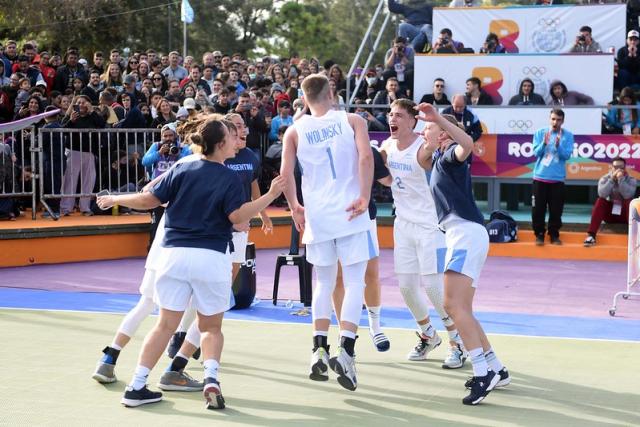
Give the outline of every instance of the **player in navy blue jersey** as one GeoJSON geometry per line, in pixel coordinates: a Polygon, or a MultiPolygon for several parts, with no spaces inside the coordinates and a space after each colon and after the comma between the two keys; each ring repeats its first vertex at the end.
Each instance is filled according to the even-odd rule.
{"type": "Polygon", "coordinates": [[[508,372],[493,352],[491,345],[479,322],[473,315],[472,306],[476,283],[487,256],[489,245],[488,235],[484,225],[484,219],[474,200],[471,184],[471,173],[467,161],[473,150],[473,141],[458,124],[453,116],[439,114],[434,105],[423,103],[416,108],[421,114],[416,117],[427,122],[423,134],[425,141],[422,148],[425,158],[432,158],[430,182],[440,227],[444,230],[447,249],[444,262],[444,308],[453,319],[471,359],[474,375],[465,385],[471,390],[463,400],[464,404],[477,405],[496,387],[507,385],[511,381],[508,372]]]}
{"type": "Polygon", "coordinates": [[[229,308],[231,292],[231,253],[233,249],[231,234],[232,224],[245,223],[279,196],[284,188],[284,178],[275,178],[268,193],[256,201],[245,203],[242,186],[238,175],[224,165],[224,161],[235,155],[235,143],[229,139],[229,132],[218,115],[195,118],[194,130],[186,136],[189,142],[202,147],[203,159],[178,165],[167,173],[149,192],[136,194],[98,197],[98,205],[105,209],[116,204],[137,209],[148,209],[167,203],[165,233],[159,256],[159,267],[156,273],[154,298],[160,308],[160,315],[156,324],[145,340],[134,375],[121,401],[126,406],[136,406],[161,401],[162,394],[148,390],[146,383],[149,372],[154,367],[176,328],[191,299],[197,311],[205,373],[204,396],[209,409],[222,409],[225,405],[218,380],[218,368],[224,340],[221,329],[224,311],[229,308]]]}

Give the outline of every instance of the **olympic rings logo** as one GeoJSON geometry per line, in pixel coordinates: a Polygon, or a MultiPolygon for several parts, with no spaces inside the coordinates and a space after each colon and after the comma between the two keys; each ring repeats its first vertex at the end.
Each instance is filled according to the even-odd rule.
{"type": "Polygon", "coordinates": [[[533,125],[532,121],[530,120],[510,120],[508,123],[509,128],[513,130],[518,130],[522,132],[524,132],[530,129],[533,125]]]}
{"type": "Polygon", "coordinates": [[[550,19],[545,18],[541,18],[538,23],[540,26],[553,27],[557,27],[560,23],[560,19],[558,18],[548,18],[550,19]]]}
{"type": "Polygon", "coordinates": [[[546,68],[544,67],[530,66],[532,67],[526,66],[522,69],[523,74],[528,75],[528,74],[532,75],[536,77],[539,77],[546,73],[546,68]]]}

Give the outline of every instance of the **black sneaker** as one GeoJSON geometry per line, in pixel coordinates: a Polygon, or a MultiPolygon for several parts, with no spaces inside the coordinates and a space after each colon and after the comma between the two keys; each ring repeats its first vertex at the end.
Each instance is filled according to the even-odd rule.
{"type": "Polygon", "coordinates": [[[147,404],[158,402],[162,400],[162,392],[153,392],[148,389],[146,384],[144,387],[139,390],[135,390],[131,387],[127,387],[123,397],[120,402],[126,407],[135,407],[147,404]]]}
{"type": "Polygon", "coordinates": [[[553,237],[553,235],[550,239],[552,245],[561,245],[563,244],[559,237],[557,236],[553,237]]]}
{"type": "Polygon", "coordinates": [[[220,385],[218,381],[213,378],[209,377],[204,379],[203,395],[205,399],[206,403],[206,408],[212,410],[221,409],[225,409],[225,401],[222,395],[220,385]]]}
{"type": "Polygon", "coordinates": [[[504,367],[498,372],[498,377],[499,375],[500,379],[496,385],[495,388],[507,386],[509,383],[510,385],[511,379],[508,370],[504,367]]]}
{"type": "Polygon", "coordinates": [[[496,385],[500,380],[500,376],[489,369],[487,375],[480,377],[476,376],[466,383],[470,383],[470,393],[461,401],[466,405],[476,405],[482,401],[496,385]]]}
{"type": "Polygon", "coordinates": [[[536,236],[535,243],[538,246],[543,246],[544,244],[544,237],[542,236],[536,236]]]}
{"type": "Polygon", "coordinates": [[[186,332],[178,332],[173,335],[167,349],[167,354],[169,358],[173,359],[180,349],[186,337],[186,332]]]}
{"type": "MultiPolygon", "coordinates": [[[[497,373],[500,378],[498,382],[495,387],[495,388],[507,386],[509,383],[510,385],[511,379],[508,371],[505,366],[497,373]]],[[[474,377],[470,377],[465,383],[465,387],[466,389],[470,389],[474,381],[474,377]]]]}

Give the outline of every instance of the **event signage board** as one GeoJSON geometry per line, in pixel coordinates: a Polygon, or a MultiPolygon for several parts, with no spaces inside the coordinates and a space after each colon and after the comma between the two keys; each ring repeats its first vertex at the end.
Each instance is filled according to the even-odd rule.
{"type": "Polygon", "coordinates": [[[446,92],[449,98],[456,93],[464,93],[466,89],[466,80],[471,77],[478,77],[482,83],[482,87],[493,99],[495,105],[508,105],[510,98],[518,93],[521,81],[525,78],[530,78],[535,86],[535,92],[544,97],[546,102],[550,101],[550,87],[553,80],[561,80],[570,91],[576,91],[590,96],[597,105],[605,105],[612,101],[614,56],[610,54],[537,55],[533,54],[473,55],[457,55],[441,54],[439,55],[416,55],[415,62],[414,101],[419,101],[423,95],[432,92],[434,78],[445,78],[446,92]]]}
{"type": "MultiPolygon", "coordinates": [[[[608,172],[612,159],[619,156],[626,160],[627,169],[635,178],[640,178],[640,136],[610,135],[574,135],[575,140],[573,153],[566,166],[567,180],[596,180],[608,172]]],[[[480,177],[519,178],[532,178],[536,159],[533,153],[532,135],[510,134],[499,135],[483,135],[476,143],[472,165],[472,175],[480,177]]]]}
{"type": "Polygon", "coordinates": [[[434,34],[439,34],[440,29],[447,28],[452,29],[454,41],[460,41],[478,53],[489,32],[495,33],[509,53],[567,53],[574,45],[581,26],[588,25],[592,28],[593,39],[599,43],[603,51],[608,52],[611,47],[616,50],[625,45],[626,3],[621,4],[591,5],[515,6],[511,7],[465,8],[435,8],[433,16],[434,34]]]}
{"type": "MultiPolygon", "coordinates": [[[[551,107],[512,107],[487,108],[477,107],[470,108],[479,119],[482,125],[483,133],[492,134],[533,134],[537,129],[548,126],[551,107]]],[[[601,133],[602,123],[602,108],[580,108],[562,107],[565,114],[565,122],[563,126],[575,134],[596,135],[601,133]]]]}

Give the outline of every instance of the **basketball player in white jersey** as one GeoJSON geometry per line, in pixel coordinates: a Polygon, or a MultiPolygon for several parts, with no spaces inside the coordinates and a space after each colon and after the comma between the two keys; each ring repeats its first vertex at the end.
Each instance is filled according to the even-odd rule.
{"type": "Polygon", "coordinates": [[[309,376],[314,381],[328,381],[328,364],[337,374],[340,385],[349,390],[355,390],[357,386],[354,349],[358,325],[362,310],[365,272],[368,260],[377,254],[377,242],[372,238],[370,230],[371,224],[367,214],[373,175],[373,161],[365,120],[356,115],[334,110],[327,77],[318,73],[305,78],[302,84],[302,92],[312,114],[300,117],[285,133],[281,172],[285,180],[294,181],[294,168],[297,156],[302,173],[303,207],[299,204],[294,186],[287,187],[285,194],[297,228],[304,232],[302,241],[306,244],[306,258],[315,267],[317,282],[312,299],[313,335],[313,351],[309,376]],[[336,356],[329,359],[328,332],[332,308],[331,298],[335,285],[339,260],[342,266],[345,294],[341,312],[340,330],[341,342],[336,356]]]}
{"type": "Polygon", "coordinates": [[[448,355],[441,367],[448,369],[461,368],[464,364],[466,357],[461,338],[452,320],[443,307],[444,291],[442,266],[446,250],[445,234],[439,230],[435,204],[430,189],[426,170],[430,169],[431,159],[424,156],[424,150],[420,150],[425,140],[413,132],[417,122],[415,115],[415,103],[407,99],[400,99],[393,102],[388,117],[392,137],[383,142],[381,149],[391,176],[382,183],[391,186],[396,212],[396,218],[394,224],[394,265],[402,296],[417,323],[419,341],[417,345],[408,355],[409,360],[426,360],[428,353],[440,345],[441,339],[431,324],[428,312],[428,298],[440,316],[448,332],[450,345],[448,355]]]}

